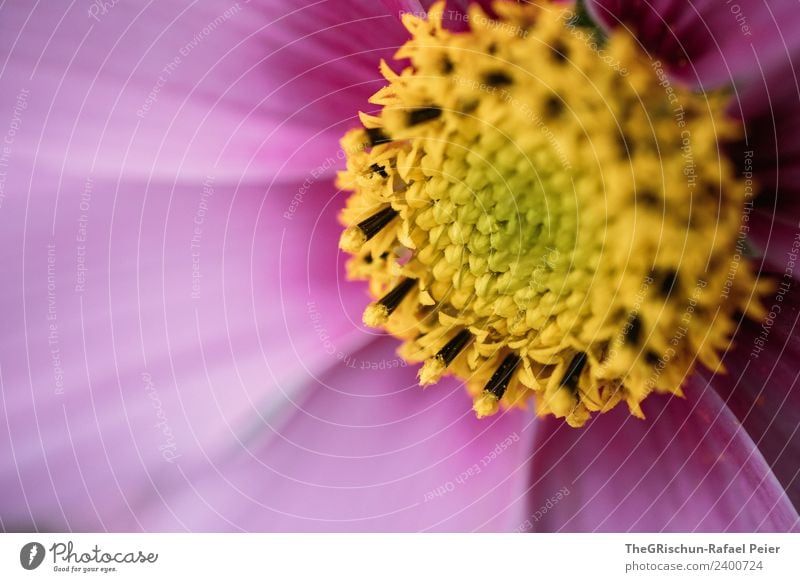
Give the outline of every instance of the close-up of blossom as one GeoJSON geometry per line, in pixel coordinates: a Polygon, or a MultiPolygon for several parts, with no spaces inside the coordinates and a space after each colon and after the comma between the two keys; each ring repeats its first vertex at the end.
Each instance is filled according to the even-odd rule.
{"type": "Polygon", "coordinates": [[[0,531],[21,532],[800,532],[800,69],[800,3],[796,0],[479,0],[278,0],[44,3],[13,0],[0,4],[0,261],[2,265],[0,379],[0,531]]]}

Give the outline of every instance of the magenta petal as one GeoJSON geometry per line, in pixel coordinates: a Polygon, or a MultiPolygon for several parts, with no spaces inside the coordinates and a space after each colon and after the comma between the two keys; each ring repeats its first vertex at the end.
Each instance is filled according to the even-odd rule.
{"type": "MultiPolygon", "coordinates": [[[[796,57],[790,66],[758,71],[764,78],[758,82],[749,83],[737,95],[738,99],[731,103],[731,113],[744,120],[745,128],[743,139],[731,149],[738,167],[743,171],[747,169],[752,170],[754,183],[759,193],[756,203],[759,208],[776,222],[785,224],[787,228],[796,231],[800,216],[800,68],[796,57]]],[[[764,232],[763,223],[760,230],[764,232]]]]}
{"type": "Polygon", "coordinates": [[[702,86],[706,89],[753,77],[759,78],[759,69],[771,69],[777,62],[787,63],[800,47],[800,38],[794,33],[800,24],[800,13],[794,0],[739,0],[735,3],[726,4],[711,0],[587,0],[587,6],[598,22],[610,28],[621,25],[630,28],[647,51],[670,66],[675,74],[688,82],[702,86]]]}
{"type": "Polygon", "coordinates": [[[420,16],[424,14],[425,10],[419,0],[381,0],[383,5],[389,13],[399,17],[406,13],[414,14],[420,16]]]}
{"type": "Polygon", "coordinates": [[[140,179],[197,179],[212,173],[219,179],[266,179],[279,175],[284,179],[306,179],[310,170],[323,164],[346,127],[357,123],[357,109],[367,106],[367,97],[382,85],[377,61],[392,54],[407,36],[401,24],[375,3],[197,2],[174,1],[143,6],[133,3],[118,3],[92,18],[83,4],[53,6],[20,4],[0,9],[0,53],[8,57],[1,74],[4,88],[0,102],[2,110],[11,112],[21,91],[27,93],[23,128],[15,143],[15,156],[29,155],[56,171],[113,175],[121,170],[140,179]]]}
{"type": "Polygon", "coordinates": [[[31,193],[20,175],[6,183],[20,194],[3,206],[0,257],[8,282],[0,293],[3,320],[0,365],[3,413],[0,417],[0,516],[5,525],[17,523],[47,529],[137,529],[143,504],[165,509],[158,492],[167,485],[189,487],[180,465],[226,450],[253,424],[276,418],[302,394],[304,378],[336,363],[336,351],[348,352],[372,337],[361,331],[362,288],[351,285],[340,295],[342,266],[335,243],[340,230],[334,217],[342,201],[332,201],[328,183],[314,186],[288,220],[291,196],[299,187],[275,188],[265,196],[261,188],[235,188],[216,181],[172,185],[60,179],[37,172],[31,193]],[[60,192],[58,204],[46,194],[60,192]]]}
{"type": "Polygon", "coordinates": [[[751,214],[749,236],[756,251],[762,259],[758,259],[767,270],[786,275],[789,279],[800,280],[800,269],[792,265],[797,261],[800,248],[800,233],[797,218],[793,219],[788,210],[797,204],[788,204],[788,208],[784,210],[785,214],[771,214],[763,210],[757,209],[751,214]]]}
{"type": "Polygon", "coordinates": [[[736,346],[724,361],[729,374],[715,376],[709,381],[740,420],[796,506],[800,507],[800,409],[800,386],[797,363],[800,359],[800,345],[797,340],[800,323],[800,293],[796,288],[797,282],[777,277],[778,282],[792,284],[789,291],[785,286],[764,301],[771,315],[763,323],[745,320],[736,336],[736,346]]]}
{"type": "Polygon", "coordinates": [[[530,527],[537,531],[788,531],[800,526],[797,513],[750,438],[713,389],[693,381],[687,399],[652,397],[645,401],[646,422],[632,418],[621,408],[599,416],[583,429],[577,430],[548,419],[537,434],[530,498],[530,527]]]}
{"type": "Polygon", "coordinates": [[[7,281],[0,289],[3,324],[0,339],[0,529],[139,529],[143,507],[168,512],[159,492],[192,487],[180,467],[229,449],[251,426],[277,421],[306,388],[305,378],[331,366],[338,351],[349,352],[369,341],[359,322],[366,294],[359,285],[342,286],[343,261],[337,250],[339,198],[330,178],[342,161],[336,140],[378,83],[377,58],[393,52],[404,33],[396,21],[369,3],[344,7],[329,1],[307,7],[283,4],[162,2],[158,6],[118,3],[92,18],[84,5],[2,7],[0,46],[8,58],[1,72],[0,108],[14,116],[13,141],[3,158],[0,261],[7,281]]]}
{"type": "Polygon", "coordinates": [[[309,531],[504,531],[516,529],[524,517],[524,483],[528,475],[523,464],[528,455],[533,417],[518,410],[483,422],[475,419],[470,400],[459,383],[447,381],[423,391],[416,383],[416,368],[406,367],[395,353],[397,341],[387,337],[361,351],[351,353],[319,378],[308,377],[309,395],[283,423],[257,426],[248,439],[193,473],[193,491],[167,491],[170,512],[147,515],[145,526],[152,529],[173,529],[184,523],[190,529],[309,531]]]}
{"type": "MultiPolygon", "coordinates": [[[[495,0],[445,0],[445,9],[442,15],[443,26],[449,30],[458,32],[469,30],[468,13],[468,7],[472,4],[479,4],[488,15],[494,15],[491,7],[495,0]]],[[[426,17],[426,12],[439,0],[383,0],[384,5],[392,12],[400,14],[408,12],[421,17],[426,17]]]]}

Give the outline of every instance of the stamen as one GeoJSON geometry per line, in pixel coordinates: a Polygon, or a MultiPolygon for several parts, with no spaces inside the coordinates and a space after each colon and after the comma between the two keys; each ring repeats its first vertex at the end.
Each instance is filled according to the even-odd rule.
{"type": "Polygon", "coordinates": [[[481,395],[474,403],[473,408],[479,418],[491,415],[497,412],[499,406],[499,402],[507,390],[512,375],[520,362],[520,357],[513,353],[506,356],[489,381],[486,385],[481,395]]]}
{"type": "Polygon", "coordinates": [[[450,364],[467,345],[473,338],[472,333],[465,329],[461,331],[455,336],[432,358],[427,359],[419,372],[420,384],[424,386],[437,382],[450,364]]]}
{"type": "Polygon", "coordinates": [[[583,352],[580,352],[573,357],[561,382],[561,385],[566,387],[574,392],[577,390],[579,378],[587,360],[587,354],[583,352]]]}
{"type": "Polygon", "coordinates": [[[439,117],[442,112],[440,108],[431,106],[432,107],[425,107],[412,110],[408,114],[408,125],[413,126],[433,120],[439,117]]]}
{"type": "Polygon", "coordinates": [[[555,95],[551,95],[545,102],[544,106],[546,114],[548,118],[552,119],[560,115],[564,108],[564,104],[560,98],[555,95]]]}
{"type": "Polygon", "coordinates": [[[637,200],[642,203],[645,207],[656,209],[663,206],[662,200],[658,194],[651,190],[646,189],[636,194],[637,200]]]}
{"type": "Polygon", "coordinates": [[[661,359],[659,355],[655,352],[649,349],[645,354],[645,359],[646,363],[652,366],[656,365],[661,359]]]}
{"type": "Polygon", "coordinates": [[[633,149],[633,141],[627,137],[624,133],[618,133],[616,137],[618,145],[620,150],[621,156],[628,159],[632,157],[634,152],[633,149]]]}
{"type": "Polygon", "coordinates": [[[575,427],[623,402],[634,416],[642,417],[641,402],[654,392],[681,394],[681,384],[698,362],[717,370],[740,311],[757,318],[767,315],[758,299],[769,290],[746,260],[729,267],[739,247],[744,205],[753,197],[719,144],[740,138],[742,124],[725,114],[731,97],[723,91],[697,93],[676,83],[666,92],[659,71],[623,26],[606,36],[593,28],[594,45],[573,32],[589,21],[571,19],[573,8],[550,1],[546,7],[504,1],[494,3],[492,17],[472,2],[467,30],[455,32],[442,25],[445,3],[435,3],[426,20],[408,15],[403,18],[413,38],[395,54],[404,63],[400,73],[381,63],[386,84],[370,101],[383,109],[360,116],[371,127],[354,129],[341,141],[349,159],[336,184],[354,193],[339,218],[346,227],[339,246],[353,255],[347,266],[349,278],[369,280],[372,302],[363,315],[366,325],[383,327],[403,342],[400,352],[407,361],[421,364],[420,383],[427,386],[449,373],[465,380],[479,416],[490,415],[502,406],[523,406],[533,395],[537,414],[553,414],[575,427]],[[363,221],[365,209],[382,209],[363,221]],[[496,16],[499,26],[484,25],[496,16]]]}
{"type": "Polygon", "coordinates": [[[666,272],[663,276],[659,290],[662,297],[668,298],[671,294],[678,282],[678,274],[673,270],[671,270],[666,272]]]}
{"type": "Polygon", "coordinates": [[[513,84],[513,80],[511,76],[506,73],[502,71],[494,71],[487,74],[484,79],[486,84],[491,87],[495,87],[499,88],[507,86],[513,84]]]}
{"type": "Polygon", "coordinates": [[[365,243],[371,239],[394,219],[399,213],[390,206],[389,206],[354,226],[348,228],[342,233],[339,246],[342,250],[352,253],[357,253],[365,243]]]}
{"type": "Polygon", "coordinates": [[[454,68],[453,62],[446,56],[442,59],[442,70],[443,74],[447,75],[453,72],[454,68]]]}
{"type": "Polygon", "coordinates": [[[380,128],[366,128],[365,130],[369,144],[372,147],[382,144],[386,143],[390,143],[392,140],[387,136],[383,132],[380,128]]]}
{"type": "Polygon", "coordinates": [[[630,318],[625,337],[625,342],[630,345],[636,346],[639,345],[641,339],[643,326],[641,319],[638,315],[634,315],[630,318]]]}
{"type": "Polygon", "coordinates": [[[569,51],[568,47],[560,40],[555,40],[550,47],[552,56],[555,61],[559,63],[563,63],[568,59],[569,51]]]}
{"type": "Polygon", "coordinates": [[[418,280],[409,278],[402,281],[378,301],[368,306],[363,315],[363,321],[367,326],[374,327],[379,327],[385,324],[387,319],[391,316],[409,292],[413,289],[418,280]]]}
{"type": "Polygon", "coordinates": [[[385,169],[385,167],[380,165],[376,163],[374,163],[370,166],[370,170],[374,173],[378,173],[382,178],[388,178],[388,174],[385,169]]]}

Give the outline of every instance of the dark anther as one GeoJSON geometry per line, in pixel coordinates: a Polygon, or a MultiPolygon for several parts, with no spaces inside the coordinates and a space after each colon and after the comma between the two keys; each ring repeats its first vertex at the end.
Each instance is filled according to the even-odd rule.
{"type": "Polygon", "coordinates": [[[373,262],[373,258],[371,254],[369,254],[364,257],[364,262],[367,264],[372,264],[373,262]]]}
{"type": "Polygon", "coordinates": [[[376,163],[374,163],[370,166],[370,170],[374,173],[378,173],[382,178],[388,178],[388,174],[385,169],[385,167],[380,165],[376,163]]]}
{"type": "Polygon", "coordinates": [[[556,95],[552,95],[545,101],[545,110],[547,117],[554,118],[560,115],[564,107],[562,100],[556,95]]]}
{"type": "Polygon", "coordinates": [[[646,363],[653,366],[657,364],[661,360],[660,356],[655,352],[649,349],[645,354],[645,359],[646,363]]]}
{"type": "Polygon", "coordinates": [[[412,110],[408,112],[408,125],[412,126],[427,122],[437,118],[441,115],[442,111],[439,107],[430,106],[432,107],[425,107],[412,110]]]}
{"type": "Polygon", "coordinates": [[[656,208],[662,205],[661,200],[658,194],[652,190],[648,189],[644,189],[636,193],[637,200],[638,200],[645,206],[652,208],[656,208]]]}
{"type": "Polygon", "coordinates": [[[509,384],[512,375],[520,361],[520,357],[512,353],[505,357],[489,381],[484,388],[484,392],[491,392],[498,400],[502,398],[509,384]]]}
{"type": "Polygon", "coordinates": [[[573,357],[561,382],[561,386],[565,386],[574,392],[577,390],[578,382],[581,373],[587,361],[587,355],[583,352],[579,352],[573,357]]]}
{"type": "Polygon", "coordinates": [[[389,316],[396,310],[396,309],[405,297],[417,283],[417,279],[406,278],[380,299],[378,303],[386,307],[389,316]]]}
{"type": "Polygon", "coordinates": [[[398,212],[389,206],[361,222],[356,226],[364,233],[366,240],[370,240],[397,216],[398,212]]]}
{"type": "Polygon", "coordinates": [[[486,84],[491,87],[504,87],[513,84],[513,79],[507,74],[501,71],[493,71],[495,72],[490,72],[485,75],[484,80],[486,84]]]}
{"type": "Polygon", "coordinates": [[[454,68],[454,64],[453,63],[448,56],[444,56],[441,66],[443,74],[447,75],[453,72],[454,68]]]}
{"type": "Polygon", "coordinates": [[[460,332],[454,337],[438,352],[436,357],[442,360],[445,365],[449,365],[455,358],[466,346],[472,338],[472,334],[466,329],[460,332]]]}
{"type": "Polygon", "coordinates": [[[703,186],[704,191],[706,196],[710,199],[715,200],[719,200],[721,193],[721,189],[719,185],[714,183],[706,182],[703,186]]]}
{"type": "Polygon", "coordinates": [[[617,133],[617,139],[620,150],[621,155],[625,157],[631,158],[634,154],[634,150],[633,141],[627,137],[624,133],[617,133]]]}
{"type": "Polygon", "coordinates": [[[555,61],[560,63],[564,62],[568,59],[569,53],[569,48],[560,40],[555,40],[550,47],[552,56],[555,61]]]}
{"type": "Polygon", "coordinates": [[[665,298],[668,298],[677,284],[678,282],[678,274],[673,270],[668,270],[663,274],[661,282],[659,289],[660,295],[665,298]]]}
{"type": "Polygon", "coordinates": [[[637,315],[634,314],[630,319],[626,335],[625,336],[625,343],[632,345],[638,345],[641,339],[643,328],[643,324],[641,318],[637,315]]]}
{"type": "Polygon", "coordinates": [[[493,42],[488,45],[487,50],[488,54],[492,55],[496,54],[497,50],[497,44],[493,42]]]}
{"type": "Polygon", "coordinates": [[[460,109],[462,113],[466,114],[470,114],[474,112],[478,108],[479,102],[478,100],[470,100],[462,104],[460,109]]]}
{"type": "Polygon", "coordinates": [[[365,131],[371,147],[382,144],[391,142],[391,139],[383,133],[383,131],[379,128],[366,128],[365,131]]]}

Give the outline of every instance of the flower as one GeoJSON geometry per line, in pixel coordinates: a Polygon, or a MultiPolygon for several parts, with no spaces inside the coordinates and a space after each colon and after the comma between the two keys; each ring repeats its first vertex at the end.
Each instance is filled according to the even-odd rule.
{"type": "MultiPolygon", "coordinates": [[[[345,257],[337,251],[339,210],[348,195],[333,188],[334,173],[345,164],[338,138],[359,123],[356,113],[384,83],[376,70],[408,37],[396,15],[428,9],[417,2],[243,2],[162,4],[142,8],[113,2],[75,8],[3,7],[3,93],[0,99],[0,218],[3,222],[3,349],[0,353],[1,434],[0,521],[4,530],[271,530],[334,531],[789,530],[797,527],[797,398],[792,361],[796,292],[786,292],[757,359],[748,356],[764,328],[753,320],[737,319],[736,348],[724,356],[728,376],[698,372],[684,388],[687,398],[650,397],[643,402],[645,423],[617,410],[592,418],[582,430],[515,410],[477,421],[460,383],[449,377],[424,392],[417,387],[416,369],[396,354],[397,340],[361,327],[365,287],[345,281],[345,257]]],[[[708,5],[687,12],[676,0],[655,3],[657,18],[640,3],[596,2],[590,9],[605,26],[630,25],[678,79],[709,89],[735,79],[754,167],[762,189],[750,236],[767,270],[785,271],[784,251],[793,249],[797,86],[784,84],[796,47],[777,42],[799,16],[788,3],[739,3],[752,29],[752,51],[741,51],[741,18],[708,5]],[[675,57],[675,47],[687,46],[686,61],[675,57]],[[784,124],[767,123],[777,111],[784,124]]],[[[463,11],[448,13],[451,26],[465,29],[463,11]]]]}
{"type": "Polygon", "coordinates": [[[762,297],[770,283],[757,283],[750,265],[734,252],[755,196],[754,187],[738,180],[716,143],[737,137],[740,127],[725,114],[726,97],[719,93],[695,93],[672,85],[659,63],[644,55],[633,36],[615,31],[602,44],[572,9],[500,3],[493,21],[477,6],[469,12],[470,31],[453,34],[443,27],[444,2],[434,5],[427,20],[412,15],[403,20],[414,37],[396,53],[413,64],[398,74],[382,62],[387,84],[370,101],[383,107],[378,114],[361,116],[366,129],[353,129],[342,142],[349,159],[339,185],[355,193],[347,201],[340,247],[353,255],[347,270],[353,278],[368,279],[376,300],[363,313],[366,325],[385,328],[403,340],[402,357],[423,362],[420,384],[435,384],[447,370],[466,380],[479,418],[497,413],[501,404],[524,407],[533,393],[538,414],[553,414],[578,428],[595,412],[606,412],[623,402],[634,416],[644,418],[640,403],[654,391],[682,395],[680,385],[698,363],[717,370],[738,311],[763,320],[762,297]]]}

